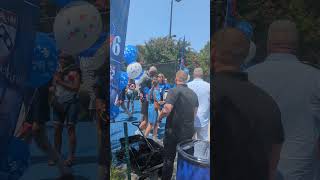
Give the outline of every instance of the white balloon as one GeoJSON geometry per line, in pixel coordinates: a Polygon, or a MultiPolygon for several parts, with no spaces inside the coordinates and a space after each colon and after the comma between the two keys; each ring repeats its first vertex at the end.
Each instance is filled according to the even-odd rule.
{"type": "Polygon", "coordinates": [[[56,17],[54,23],[54,33],[57,45],[59,49],[69,54],[74,55],[88,48],[94,44],[97,40],[102,30],[102,22],[101,17],[98,10],[94,6],[87,2],[83,1],[76,1],[70,3],[62,9],[60,11],[56,17]]]}
{"type": "Polygon", "coordinates": [[[134,62],[136,63],[129,64],[127,68],[127,72],[128,76],[130,79],[134,79],[138,77],[142,72],[142,67],[140,63],[134,62]]]}
{"type": "Polygon", "coordinates": [[[245,60],[245,61],[243,62],[248,63],[255,57],[256,53],[256,46],[254,42],[250,41],[250,47],[248,55],[245,60]]]}

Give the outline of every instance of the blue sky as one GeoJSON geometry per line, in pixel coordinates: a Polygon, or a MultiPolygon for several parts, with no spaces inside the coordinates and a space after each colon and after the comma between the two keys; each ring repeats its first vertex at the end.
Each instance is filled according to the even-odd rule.
{"type": "MultiPolygon", "coordinates": [[[[163,37],[169,35],[169,30],[170,10],[171,0],[130,0],[130,6],[127,31],[126,45],[140,45],[155,37],[163,37]]],[[[174,0],[173,7],[172,35],[177,35],[176,39],[183,38],[184,34],[187,41],[191,42],[191,47],[198,51],[203,48],[210,38],[210,0],[181,0],[179,3],[174,0]]]]}

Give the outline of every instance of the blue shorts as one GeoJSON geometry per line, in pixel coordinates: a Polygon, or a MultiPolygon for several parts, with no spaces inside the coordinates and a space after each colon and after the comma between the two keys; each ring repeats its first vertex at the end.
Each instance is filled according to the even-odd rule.
{"type": "Polygon", "coordinates": [[[149,103],[148,110],[148,122],[153,125],[156,123],[158,117],[158,113],[155,109],[153,104],[150,105],[149,103]]]}
{"type": "Polygon", "coordinates": [[[68,126],[72,126],[76,124],[78,120],[79,109],[79,104],[78,100],[71,103],[65,103],[63,104],[65,112],[66,113],[62,114],[54,110],[56,109],[52,108],[53,114],[53,122],[58,125],[63,125],[66,121],[66,123],[68,126]]]}

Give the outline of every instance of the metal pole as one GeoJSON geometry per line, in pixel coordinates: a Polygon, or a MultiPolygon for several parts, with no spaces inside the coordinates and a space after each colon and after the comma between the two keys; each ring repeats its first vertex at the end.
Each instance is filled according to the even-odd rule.
{"type": "Polygon", "coordinates": [[[124,122],[124,126],[125,142],[125,153],[127,164],[127,174],[128,180],[131,180],[131,166],[130,161],[129,148],[128,133],[128,127],[127,122],[124,122]]]}
{"type": "Polygon", "coordinates": [[[180,69],[181,71],[182,65],[184,66],[186,61],[185,56],[185,47],[186,49],[185,44],[185,35],[183,41],[183,47],[182,56],[184,63],[183,61],[183,65],[181,62],[180,69]]]}
{"type": "Polygon", "coordinates": [[[171,7],[170,18],[170,22],[169,33],[169,37],[171,40],[171,35],[172,25],[172,21],[173,7],[173,0],[171,0],[171,7]]]}
{"type": "Polygon", "coordinates": [[[180,57],[181,53],[180,55],[181,47],[181,38],[179,38],[178,43],[178,58],[176,62],[175,60],[175,71],[179,70],[178,69],[178,66],[179,58],[182,58],[180,57]]]}

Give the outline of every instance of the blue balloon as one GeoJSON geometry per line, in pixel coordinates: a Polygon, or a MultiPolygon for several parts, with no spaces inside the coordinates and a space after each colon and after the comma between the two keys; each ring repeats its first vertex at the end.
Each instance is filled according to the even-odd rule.
{"type": "Polygon", "coordinates": [[[138,51],[136,47],[131,45],[127,45],[125,48],[124,55],[124,59],[127,64],[130,64],[136,62],[136,61],[138,57],[138,51]]]}
{"type": "Polygon", "coordinates": [[[243,32],[245,34],[246,38],[250,40],[252,38],[253,34],[253,28],[251,24],[245,21],[241,21],[237,23],[236,28],[243,32]]]}
{"type": "Polygon", "coordinates": [[[72,1],[73,0],[51,0],[53,3],[60,7],[64,7],[64,6],[72,1]]]}
{"type": "Polygon", "coordinates": [[[58,65],[58,57],[56,45],[54,40],[44,33],[37,33],[35,41],[35,45],[33,53],[32,60],[31,70],[27,84],[28,86],[36,88],[41,86],[49,82],[52,78],[57,69],[58,65]]]}
{"type": "Polygon", "coordinates": [[[122,90],[127,86],[129,78],[127,73],[122,71],[120,71],[119,74],[119,89],[122,90]]]}

